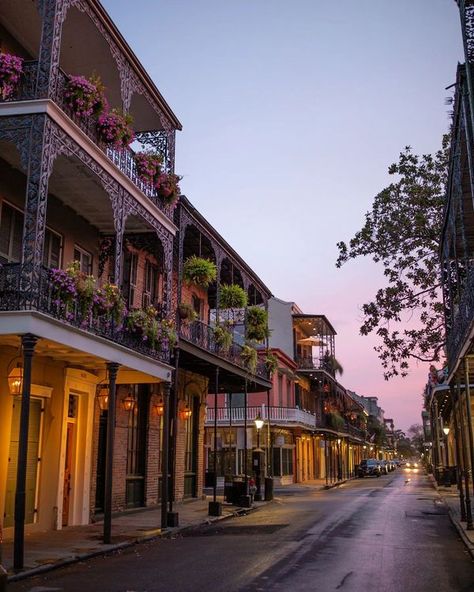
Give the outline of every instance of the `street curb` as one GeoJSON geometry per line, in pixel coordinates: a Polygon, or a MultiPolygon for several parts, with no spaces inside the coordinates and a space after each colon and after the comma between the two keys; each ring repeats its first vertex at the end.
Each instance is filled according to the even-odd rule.
{"type": "Polygon", "coordinates": [[[236,508],[232,513],[215,517],[209,517],[201,522],[171,529],[162,532],[135,538],[123,542],[110,545],[106,548],[76,555],[67,558],[61,559],[53,563],[40,566],[7,576],[7,583],[18,581],[33,577],[76,563],[100,556],[104,556],[142,543],[148,542],[162,538],[168,539],[180,533],[198,528],[218,522],[250,513],[258,510],[271,502],[260,502],[259,506],[255,506],[248,508],[236,508]]]}
{"type": "Polygon", "coordinates": [[[427,476],[433,487],[437,492],[440,497],[446,505],[448,511],[448,515],[453,525],[457,531],[467,550],[472,559],[474,560],[474,545],[467,536],[465,531],[463,527],[455,514],[451,509],[444,499],[434,478],[431,474],[427,476]]]}

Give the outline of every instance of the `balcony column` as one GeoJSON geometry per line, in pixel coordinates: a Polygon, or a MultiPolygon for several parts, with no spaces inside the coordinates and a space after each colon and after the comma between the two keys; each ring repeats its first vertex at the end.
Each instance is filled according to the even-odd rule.
{"type": "Polygon", "coordinates": [[[173,285],[172,281],[173,277],[173,238],[170,234],[168,241],[164,242],[163,237],[158,233],[158,238],[162,241],[164,253],[164,266],[165,276],[163,288],[163,315],[174,319],[178,302],[178,293],[174,299],[173,297],[173,285]],[[176,299],[176,303],[172,301],[176,299]]]}
{"type": "Polygon", "coordinates": [[[22,244],[22,261],[23,269],[21,279],[21,290],[26,302],[33,300],[38,295],[40,286],[40,275],[43,258],[48,192],[48,182],[59,146],[53,135],[51,122],[47,116],[43,115],[33,116],[31,129],[27,176],[22,244]]]}
{"type": "Polygon", "coordinates": [[[462,476],[462,466],[460,446],[460,430],[458,420],[458,413],[457,408],[458,404],[457,400],[456,391],[452,385],[450,389],[452,405],[453,405],[453,418],[455,438],[455,448],[457,471],[457,485],[459,493],[460,509],[461,522],[466,520],[466,512],[462,476]]]}
{"type": "Polygon", "coordinates": [[[23,569],[24,563],[24,527],[25,519],[27,458],[31,384],[32,362],[35,346],[38,338],[30,334],[24,334],[21,339],[23,354],[23,368],[22,391],[19,434],[18,453],[15,499],[14,520],[14,569],[17,570],[23,569]]]}
{"type": "Polygon", "coordinates": [[[62,27],[68,9],[71,2],[67,0],[37,0],[42,20],[42,28],[40,48],[38,64],[38,74],[36,84],[36,98],[53,98],[57,96],[58,88],[58,76],[60,52],[62,27]]]}
{"type": "MultiPolygon", "coordinates": [[[[472,428],[471,398],[470,391],[470,362],[468,357],[464,358],[465,395],[467,425],[469,448],[470,454],[471,474],[472,478],[472,472],[474,469],[474,440],[472,428]]],[[[473,488],[474,486],[474,479],[473,481],[473,488]]],[[[447,447],[447,440],[446,445],[447,447]]]]}
{"type": "Polygon", "coordinates": [[[469,490],[469,480],[471,471],[467,454],[464,413],[463,410],[461,390],[461,386],[459,377],[456,377],[456,396],[458,404],[459,420],[461,442],[460,444],[463,470],[465,499],[466,519],[466,530],[473,530],[474,528],[470,495],[469,490]]]}
{"type": "Polygon", "coordinates": [[[214,423],[213,446],[214,450],[213,467],[214,476],[213,483],[213,501],[209,503],[209,507],[208,512],[210,516],[220,516],[222,513],[222,505],[217,500],[217,426],[218,402],[219,380],[219,367],[215,367],[215,381],[214,404],[214,423]]]}
{"type": "Polygon", "coordinates": [[[110,362],[106,364],[109,386],[108,401],[107,424],[106,457],[105,462],[105,481],[104,504],[103,539],[104,544],[111,544],[111,527],[112,505],[113,471],[114,444],[115,430],[116,400],[116,380],[119,367],[117,363],[110,362]]]}
{"type": "Polygon", "coordinates": [[[179,520],[178,513],[173,511],[173,507],[176,477],[176,450],[178,423],[178,397],[179,383],[178,379],[180,351],[179,347],[175,347],[174,354],[174,368],[172,382],[170,387],[169,404],[169,459],[169,481],[168,485],[169,497],[169,509],[167,522],[169,526],[177,525],[179,520]]]}
{"type": "Polygon", "coordinates": [[[168,527],[168,508],[169,486],[168,476],[169,468],[169,435],[170,411],[169,407],[170,397],[170,383],[165,382],[163,385],[163,398],[164,408],[163,423],[162,446],[162,457],[161,461],[162,473],[161,510],[161,528],[164,529],[168,527]]]}

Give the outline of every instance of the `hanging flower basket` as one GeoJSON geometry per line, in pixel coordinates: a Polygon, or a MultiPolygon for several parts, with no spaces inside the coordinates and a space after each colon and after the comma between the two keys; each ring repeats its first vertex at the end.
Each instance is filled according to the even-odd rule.
{"type": "Polygon", "coordinates": [[[176,202],[180,195],[180,191],[179,182],[182,178],[180,176],[173,174],[162,173],[156,178],[155,183],[155,187],[159,196],[164,202],[168,204],[172,204],[176,202]]]}
{"type": "Polygon", "coordinates": [[[99,77],[91,77],[89,80],[82,76],[70,76],[65,88],[64,95],[65,102],[74,115],[80,119],[85,119],[99,115],[103,112],[107,105],[104,92],[104,87],[99,77]]]}
{"type": "Polygon", "coordinates": [[[210,284],[216,280],[217,274],[217,267],[213,261],[193,255],[184,262],[183,277],[184,281],[188,284],[193,284],[202,287],[207,288],[210,284]]]}
{"type": "Polygon", "coordinates": [[[137,152],[134,156],[136,166],[137,174],[140,180],[146,183],[154,184],[159,175],[160,177],[163,158],[160,154],[152,152],[137,152]]]}
{"type": "Polygon", "coordinates": [[[220,286],[219,305],[222,309],[232,308],[244,308],[247,304],[248,299],[246,291],[243,288],[236,284],[228,285],[224,284],[220,286]]]}
{"type": "Polygon", "coordinates": [[[0,98],[4,100],[11,98],[17,89],[23,69],[23,60],[21,57],[6,53],[0,53],[0,98]]]}
{"type": "Polygon", "coordinates": [[[97,130],[100,138],[105,144],[109,145],[118,150],[123,150],[129,147],[134,138],[134,132],[131,126],[133,120],[130,115],[121,113],[116,109],[112,109],[111,111],[101,114],[97,121],[97,130]]]}

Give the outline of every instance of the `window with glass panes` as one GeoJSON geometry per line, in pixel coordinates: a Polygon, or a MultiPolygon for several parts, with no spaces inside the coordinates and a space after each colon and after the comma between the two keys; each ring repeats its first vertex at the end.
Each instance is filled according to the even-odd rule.
{"type": "Polygon", "coordinates": [[[81,271],[87,274],[92,274],[92,255],[80,247],[75,244],[74,251],[74,260],[79,262],[81,271]]]}
{"type": "MultiPolygon", "coordinates": [[[[24,216],[23,212],[3,201],[1,208],[0,229],[0,262],[19,262],[21,258],[22,243],[24,216]]],[[[48,267],[60,267],[61,263],[62,237],[58,234],[47,228],[45,232],[43,258],[43,264],[48,267]]]]}
{"type": "Polygon", "coordinates": [[[144,306],[152,305],[156,304],[157,296],[158,274],[158,270],[157,266],[152,264],[150,261],[146,261],[145,265],[144,274],[143,305],[144,306]]]}

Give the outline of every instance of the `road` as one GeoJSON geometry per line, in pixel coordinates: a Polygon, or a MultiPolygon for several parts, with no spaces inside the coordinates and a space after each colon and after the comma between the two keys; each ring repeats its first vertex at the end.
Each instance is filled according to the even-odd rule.
{"type": "Polygon", "coordinates": [[[131,592],[191,592],[198,591],[227,592],[306,591],[333,592],[474,592],[474,565],[451,523],[446,509],[424,474],[400,469],[390,475],[356,480],[336,489],[319,491],[303,487],[279,490],[275,502],[245,516],[216,523],[169,539],[138,545],[121,553],[95,559],[10,585],[7,592],[131,592]]]}

